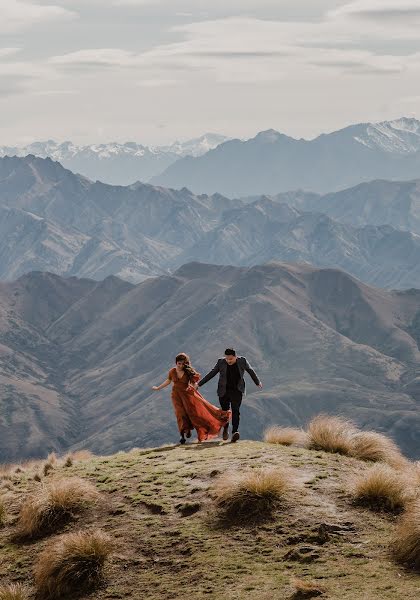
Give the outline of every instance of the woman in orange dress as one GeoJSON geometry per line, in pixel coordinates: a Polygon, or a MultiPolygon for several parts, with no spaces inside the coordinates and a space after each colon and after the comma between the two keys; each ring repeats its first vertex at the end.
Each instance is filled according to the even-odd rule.
{"type": "Polygon", "coordinates": [[[200,378],[200,374],[195,371],[191,365],[189,355],[182,353],[176,356],[176,366],[169,371],[167,379],[160,385],[151,387],[154,391],[158,391],[173,383],[171,397],[173,403],[179,431],[181,436],[180,443],[185,444],[186,438],[190,438],[192,429],[197,430],[198,441],[201,442],[218,436],[222,428],[229,423],[232,411],[224,411],[209,403],[193,386],[200,378]]]}

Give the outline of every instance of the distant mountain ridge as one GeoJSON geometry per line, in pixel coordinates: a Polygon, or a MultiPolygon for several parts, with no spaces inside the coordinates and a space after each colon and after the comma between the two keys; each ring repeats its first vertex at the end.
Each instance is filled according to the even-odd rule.
{"type": "Polygon", "coordinates": [[[164,146],[146,146],[133,142],[120,143],[116,142],[86,145],[78,145],[68,141],[60,143],[50,140],[43,142],[35,142],[25,146],[0,146],[0,156],[13,156],[24,157],[28,155],[32,155],[44,158],[48,157],[74,172],[79,173],[94,181],[98,180],[115,185],[127,185],[140,180],[147,181],[153,176],[158,174],[171,164],[180,158],[188,155],[195,156],[200,156],[229,138],[219,134],[207,133],[200,137],[183,142],[177,141],[170,145],[164,146]]]}
{"type": "Polygon", "coordinates": [[[152,276],[170,273],[184,263],[193,260],[229,265],[249,266],[275,260],[312,264],[316,266],[343,269],[363,281],[381,287],[404,289],[420,286],[420,182],[373,182],[334,194],[322,196],[300,192],[241,200],[230,200],[220,195],[194,195],[188,189],[174,190],[139,183],[124,187],[95,183],[73,173],[52,160],[30,156],[25,158],[0,158],[0,279],[11,280],[33,270],[50,271],[60,275],[92,278],[99,281],[111,275],[136,283],[152,276]]]}
{"type": "Polygon", "coordinates": [[[298,189],[321,193],[326,193],[352,187],[362,182],[377,179],[404,180],[415,179],[420,176],[420,121],[410,118],[402,118],[392,121],[352,125],[341,130],[319,136],[312,140],[296,139],[273,130],[265,131],[246,141],[232,140],[225,142],[200,157],[186,157],[169,166],[163,173],[152,178],[151,183],[168,187],[187,187],[196,193],[219,193],[232,197],[262,194],[273,194],[298,189]]]}
{"type": "MultiPolygon", "coordinates": [[[[204,233],[216,224],[225,207],[226,199],[218,195],[197,197],[187,190],[167,190],[139,183],[125,187],[107,185],[100,182],[94,183],[65,169],[57,162],[32,156],[24,157],[0,158],[0,278],[13,279],[24,273],[34,270],[48,270],[68,276],[74,275],[101,280],[112,274],[136,282],[152,275],[168,272],[168,263],[173,263],[185,244],[191,245],[204,233]]],[[[234,201],[230,206],[240,206],[242,201],[234,201]]]]}

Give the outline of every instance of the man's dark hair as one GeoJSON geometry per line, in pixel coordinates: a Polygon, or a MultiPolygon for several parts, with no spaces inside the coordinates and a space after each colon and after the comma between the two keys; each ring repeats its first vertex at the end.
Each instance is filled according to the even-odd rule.
{"type": "Polygon", "coordinates": [[[227,348],[225,351],[225,355],[230,356],[228,355],[232,356],[236,356],[236,352],[235,350],[231,348],[227,348]]]}

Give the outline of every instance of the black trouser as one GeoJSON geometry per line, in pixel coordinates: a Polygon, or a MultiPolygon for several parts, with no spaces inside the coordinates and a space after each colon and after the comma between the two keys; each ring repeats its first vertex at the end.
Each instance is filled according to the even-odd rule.
{"type": "Polygon", "coordinates": [[[232,434],[238,431],[240,419],[240,409],[242,401],[243,394],[238,390],[226,390],[225,396],[219,397],[220,404],[222,409],[226,411],[230,409],[232,410],[232,434]]]}

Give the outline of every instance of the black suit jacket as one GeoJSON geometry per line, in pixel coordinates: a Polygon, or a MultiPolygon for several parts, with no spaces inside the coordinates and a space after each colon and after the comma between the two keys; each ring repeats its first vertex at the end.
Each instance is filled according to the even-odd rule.
{"type": "MultiPolygon", "coordinates": [[[[219,373],[219,379],[217,391],[218,396],[222,397],[226,394],[227,374],[227,363],[225,358],[219,358],[213,369],[198,382],[198,386],[200,387],[209,381],[219,373]]],[[[244,394],[246,387],[245,383],[244,376],[245,371],[248,372],[256,385],[260,385],[260,380],[253,369],[250,365],[245,357],[237,357],[237,363],[239,370],[240,376],[238,384],[238,390],[244,394]]]]}

